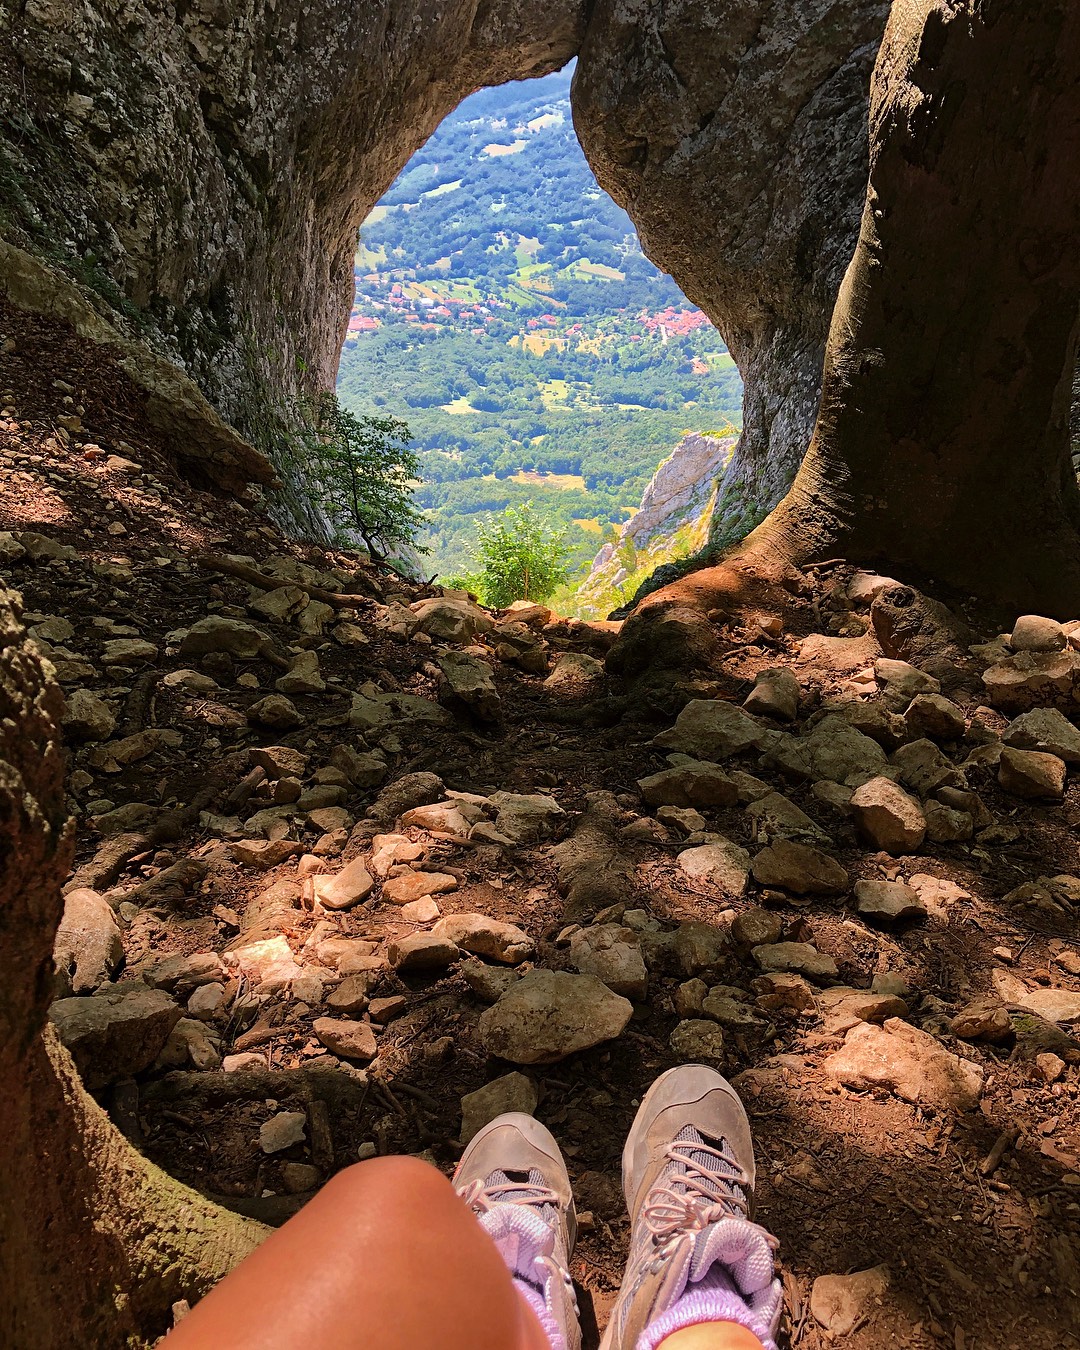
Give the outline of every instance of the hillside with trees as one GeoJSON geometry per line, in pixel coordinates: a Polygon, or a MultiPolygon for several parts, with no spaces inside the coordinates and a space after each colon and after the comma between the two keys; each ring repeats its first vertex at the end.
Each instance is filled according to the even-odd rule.
{"type": "Polygon", "coordinates": [[[430,517],[421,541],[430,548],[430,572],[468,571],[479,519],[529,501],[553,527],[566,530],[572,572],[579,572],[636,508],[656,467],[687,431],[737,429],[741,412],[741,382],[731,357],[711,324],[642,253],[628,216],[595,184],[569,121],[569,70],[545,78],[481,91],[465,101],[412,160],[364,224],[356,259],[356,300],[341,363],[337,395],[352,412],[407,419],[421,466],[416,502],[430,517]]]}

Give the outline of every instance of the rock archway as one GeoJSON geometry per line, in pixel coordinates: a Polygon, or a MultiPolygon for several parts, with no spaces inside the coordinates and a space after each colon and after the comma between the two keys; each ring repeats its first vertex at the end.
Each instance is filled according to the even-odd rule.
{"type": "Polygon", "coordinates": [[[573,96],[576,129],[599,180],[632,214],[647,251],[716,322],[741,367],[746,387],[746,427],[718,532],[747,527],[746,498],[770,505],[785,491],[812,430],[828,316],[855,239],[865,178],[867,90],[887,0],[829,0],[645,6],[563,0],[540,9],[513,0],[339,4],[261,6],[250,0],[184,5],[166,12],[129,0],[118,9],[27,6],[11,28],[10,80],[0,83],[0,107],[9,131],[0,141],[13,191],[3,232],[11,242],[65,262],[111,311],[189,370],[219,412],[257,440],[268,407],[301,388],[332,385],[352,294],[352,258],[358,224],[414,151],[458,102],[479,86],[548,73],[581,52],[573,96]]]}

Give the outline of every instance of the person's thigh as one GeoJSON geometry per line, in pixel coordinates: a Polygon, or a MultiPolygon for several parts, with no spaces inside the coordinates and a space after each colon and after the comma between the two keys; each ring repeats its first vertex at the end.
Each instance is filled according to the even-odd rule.
{"type": "Polygon", "coordinates": [[[291,1220],[275,1232],[188,1314],[164,1343],[165,1350],[411,1350],[548,1350],[545,1336],[517,1291],[495,1246],[444,1177],[429,1165],[408,1157],[374,1159],[340,1172],[291,1220]]]}

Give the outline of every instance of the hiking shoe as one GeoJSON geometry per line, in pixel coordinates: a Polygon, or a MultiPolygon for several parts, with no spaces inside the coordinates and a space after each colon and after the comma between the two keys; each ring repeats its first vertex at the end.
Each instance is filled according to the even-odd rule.
{"type": "Polygon", "coordinates": [[[664,1338],[689,1325],[721,1321],[737,1322],[753,1332],[768,1350],[774,1350],[781,1305],[780,1283],[774,1276],[775,1239],[752,1221],[755,1168],[748,1117],[734,1089],[720,1074],[703,1065],[684,1065],[667,1071],[654,1082],[642,1102],[626,1142],[623,1157],[623,1185],[632,1226],[630,1251],[624,1279],[600,1350],[654,1350],[664,1338]]]}
{"type": "Polygon", "coordinates": [[[577,1224],[569,1177],[558,1145],[548,1130],[531,1116],[515,1112],[501,1115],[480,1130],[467,1147],[454,1174],[453,1184],[495,1242],[519,1290],[539,1320],[554,1350],[581,1350],[578,1308],[568,1265],[576,1238],[577,1224]]]}

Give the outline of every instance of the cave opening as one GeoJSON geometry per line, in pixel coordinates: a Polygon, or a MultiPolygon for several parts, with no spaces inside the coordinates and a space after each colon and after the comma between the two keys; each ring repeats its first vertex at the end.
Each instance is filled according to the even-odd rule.
{"type": "Polygon", "coordinates": [[[699,551],[706,541],[717,484],[742,425],[742,383],[733,357],[706,315],[644,254],[631,219],[597,182],[575,134],[570,103],[573,61],[555,74],[482,88],[461,102],[406,164],[361,225],[354,267],[355,296],[340,360],[336,391],[343,406],[358,414],[406,419],[422,466],[415,499],[428,518],[420,540],[430,551],[423,568],[451,580],[468,574],[477,522],[528,502],[551,528],[565,535],[569,576],[560,601],[589,618],[626,601],[657,565],[699,551]],[[673,511],[640,510],[658,465],[672,458],[665,475],[678,480],[673,511]]]}

